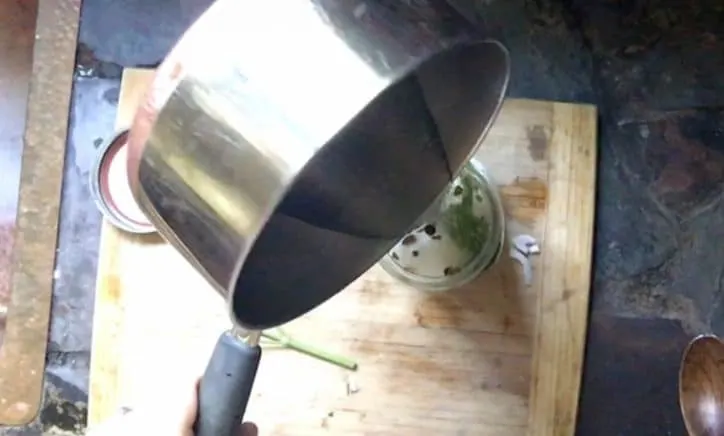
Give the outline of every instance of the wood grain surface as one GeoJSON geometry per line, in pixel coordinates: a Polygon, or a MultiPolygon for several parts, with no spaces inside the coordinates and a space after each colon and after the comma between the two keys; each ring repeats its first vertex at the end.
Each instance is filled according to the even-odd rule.
{"type": "MultiPolygon", "coordinates": [[[[360,365],[356,372],[347,371],[290,351],[273,349],[265,352],[246,418],[257,422],[263,434],[379,434],[574,435],[588,313],[596,163],[596,109],[591,106],[508,99],[478,156],[500,188],[505,204],[510,237],[524,232],[540,239],[542,254],[533,258],[533,284],[524,286],[520,266],[506,256],[476,281],[456,291],[443,294],[429,294],[401,285],[375,266],[337,296],[284,328],[294,336],[355,359],[360,365]]],[[[157,237],[129,236],[104,225],[97,288],[89,408],[91,425],[111,416],[120,407],[134,407],[158,395],[165,380],[173,380],[192,368],[201,372],[219,333],[230,326],[223,302],[183,259],[157,237]]],[[[123,128],[131,119],[141,91],[150,78],[149,71],[125,70],[117,124],[123,128]]]]}

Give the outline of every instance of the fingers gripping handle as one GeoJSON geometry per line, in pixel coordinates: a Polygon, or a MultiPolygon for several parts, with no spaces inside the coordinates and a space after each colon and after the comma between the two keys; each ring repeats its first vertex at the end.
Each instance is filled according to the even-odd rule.
{"type": "Polygon", "coordinates": [[[251,346],[229,332],[224,332],[218,341],[200,383],[197,419],[195,425],[195,436],[234,436],[238,433],[251,392],[261,355],[261,349],[258,345],[251,346]]]}

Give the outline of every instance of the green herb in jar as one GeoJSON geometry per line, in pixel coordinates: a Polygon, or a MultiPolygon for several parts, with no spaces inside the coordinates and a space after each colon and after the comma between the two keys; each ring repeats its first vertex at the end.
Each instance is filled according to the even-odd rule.
{"type": "Polygon", "coordinates": [[[460,176],[460,184],[462,185],[455,188],[456,198],[462,197],[460,202],[455,204],[450,204],[443,213],[442,218],[442,222],[446,227],[451,237],[457,245],[473,254],[477,253],[481,251],[489,234],[489,225],[485,217],[476,215],[474,202],[476,197],[481,198],[480,188],[472,176],[464,174],[460,176]],[[461,186],[463,191],[458,190],[461,186]]]}

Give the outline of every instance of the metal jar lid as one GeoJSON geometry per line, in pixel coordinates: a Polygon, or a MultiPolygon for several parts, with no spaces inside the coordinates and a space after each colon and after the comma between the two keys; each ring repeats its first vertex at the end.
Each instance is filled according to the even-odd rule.
{"type": "Polygon", "coordinates": [[[130,189],[126,167],[126,147],[129,131],[125,129],[114,134],[111,139],[105,142],[100,149],[91,172],[89,183],[91,192],[98,208],[106,219],[114,226],[124,231],[137,234],[148,234],[156,231],[154,227],[137,204],[130,189]]]}

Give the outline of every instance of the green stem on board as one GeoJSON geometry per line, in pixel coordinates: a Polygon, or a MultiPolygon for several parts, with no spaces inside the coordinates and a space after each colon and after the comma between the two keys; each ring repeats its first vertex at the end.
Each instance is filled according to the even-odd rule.
{"type": "Polygon", "coordinates": [[[261,333],[262,337],[275,343],[284,348],[294,350],[318,359],[352,371],[356,370],[358,366],[356,362],[346,357],[333,353],[329,352],[318,347],[295,339],[279,328],[271,330],[266,330],[261,333]]]}

